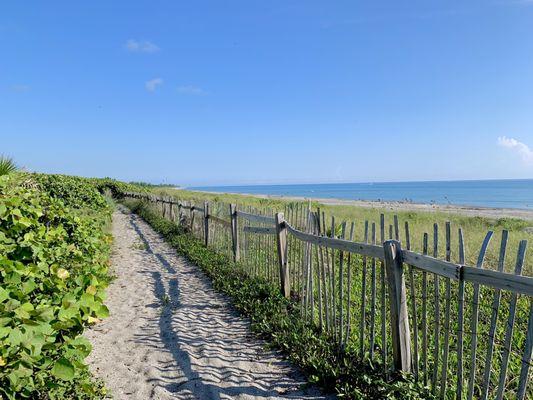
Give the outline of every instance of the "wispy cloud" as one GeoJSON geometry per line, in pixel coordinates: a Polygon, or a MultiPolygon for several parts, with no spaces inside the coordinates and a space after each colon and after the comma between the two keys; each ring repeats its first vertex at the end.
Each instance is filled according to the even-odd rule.
{"type": "Polygon", "coordinates": [[[19,84],[15,84],[10,87],[11,90],[20,93],[27,92],[30,90],[30,86],[29,85],[19,84]]]}
{"type": "Polygon", "coordinates": [[[153,53],[159,51],[160,49],[158,46],[151,42],[146,40],[139,40],[131,39],[126,42],[125,47],[128,51],[132,52],[153,53]]]}
{"type": "Polygon", "coordinates": [[[146,90],[153,92],[157,89],[157,87],[163,84],[163,79],[161,78],[155,78],[146,82],[145,85],[146,90]]]}
{"type": "Polygon", "coordinates": [[[533,150],[531,150],[529,146],[513,138],[509,138],[504,136],[498,138],[498,145],[509,149],[513,151],[520,156],[524,164],[529,165],[533,165],[533,150]]]}
{"type": "Polygon", "coordinates": [[[199,87],[188,85],[186,86],[180,86],[177,88],[178,92],[183,94],[200,96],[208,94],[208,92],[203,89],[199,87]]]}

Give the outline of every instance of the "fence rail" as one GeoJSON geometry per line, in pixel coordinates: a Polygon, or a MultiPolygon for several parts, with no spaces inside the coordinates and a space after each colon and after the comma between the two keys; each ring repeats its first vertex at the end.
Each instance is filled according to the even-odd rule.
{"type": "Polygon", "coordinates": [[[402,242],[398,217],[386,228],[384,214],[378,223],[365,221],[362,241],[354,241],[354,223],[336,223],[334,216],[328,224],[324,212],[311,210],[309,205],[299,204],[287,206],[283,213],[219,202],[204,202],[203,207],[173,198],[133,193],[127,193],[127,197],[149,201],[167,218],[187,227],[208,246],[231,257],[252,276],[259,276],[279,286],[282,293],[300,304],[302,318],[331,335],[340,348],[353,347],[363,357],[381,365],[386,373],[397,370],[411,373],[430,387],[438,398],[471,399],[475,398],[518,399],[533,398],[533,388],[529,378],[533,348],[533,277],[522,276],[527,241],[520,241],[513,274],[503,272],[509,234],[503,230],[498,261],[498,271],[484,268],[485,256],[494,233],[488,232],[480,249],[476,266],[465,265],[465,246],[462,229],[457,229],[458,247],[456,253],[452,248],[452,232],[450,222],[445,227],[445,260],[439,259],[439,225],[433,227],[432,254],[429,234],[424,234],[421,254],[411,250],[412,240],[407,220],[402,242]],[[457,262],[452,261],[452,254],[457,254],[457,262]]]}

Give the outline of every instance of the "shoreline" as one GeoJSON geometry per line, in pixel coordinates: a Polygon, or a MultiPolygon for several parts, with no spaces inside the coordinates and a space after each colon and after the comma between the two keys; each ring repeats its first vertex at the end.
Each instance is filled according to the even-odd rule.
{"type": "Polygon", "coordinates": [[[263,199],[297,201],[310,201],[332,206],[351,206],[375,209],[385,209],[389,211],[410,211],[433,212],[440,212],[463,215],[471,217],[481,217],[494,219],[505,218],[515,218],[533,222],[533,210],[506,208],[500,208],[473,206],[451,205],[419,203],[414,203],[397,201],[356,200],[328,198],[275,195],[243,193],[203,191],[197,190],[191,190],[186,188],[180,190],[213,194],[222,194],[246,196],[263,199]]]}

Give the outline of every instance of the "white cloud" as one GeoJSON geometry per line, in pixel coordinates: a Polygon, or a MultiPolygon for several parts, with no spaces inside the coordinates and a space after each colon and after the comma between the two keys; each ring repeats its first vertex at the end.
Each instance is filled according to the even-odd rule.
{"type": "Polygon", "coordinates": [[[498,138],[498,145],[509,149],[515,152],[520,156],[525,165],[533,165],[533,150],[531,150],[529,146],[513,138],[509,138],[504,136],[498,138]]]}
{"type": "Polygon", "coordinates": [[[161,78],[155,78],[146,82],[145,85],[146,90],[153,92],[157,89],[157,87],[163,84],[163,79],[161,78]]]}
{"type": "Polygon", "coordinates": [[[149,41],[143,40],[137,40],[131,39],[126,42],[125,47],[128,51],[133,52],[153,53],[159,51],[160,49],[158,46],[153,43],[149,41]]]}
{"type": "Polygon", "coordinates": [[[189,86],[180,86],[177,88],[178,92],[184,94],[200,96],[208,94],[204,89],[198,87],[187,85],[189,86]]]}

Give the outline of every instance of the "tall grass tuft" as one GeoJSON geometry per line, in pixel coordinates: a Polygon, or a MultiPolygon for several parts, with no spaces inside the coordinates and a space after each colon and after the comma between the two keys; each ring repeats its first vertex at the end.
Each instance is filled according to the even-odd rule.
{"type": "Polygon", "coordinates": [[[9,174],[14,172],[18,170],[19,169],[17,165],[15,163],[12,158],[8,157],[2,155],[1,157],[0,155],[0,176],[9,174]]]}

